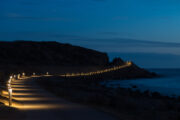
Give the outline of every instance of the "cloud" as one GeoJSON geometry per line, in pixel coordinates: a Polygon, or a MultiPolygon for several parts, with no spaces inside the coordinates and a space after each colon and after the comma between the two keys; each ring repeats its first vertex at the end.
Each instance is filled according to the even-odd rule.
{"type": "Polygon", "coordinates": [[[7,13],[9,14],[5,15],[5,17],[14,18],[19,17],[23,17],[19,14],[15,13],[7,13]]]}
{"type": "Polygon", "coordinates": [[[85,4],[89,3],[89,1],[91,2],[94,1],[99,2],[103,2],[107,0],[87,0],[87,1],[79,0],[30,0],[22,1],[24,0],[20,1],[19,0],[19,4],[24,5],[31,5],[29,6],[40,5],[45,4],[52,5],[53,4],[57,6],[58,4],[58,7],[71,7],[78,4],[87,3],[85,4]]]}
{"type": "Polygon", "coordinates": [[[16,0],[19,4],[26,5],[34,6],[35,5],[43,5],[41,4],[48,2],[46,3],[51,2],[53,1],[49,0],[16,0]]]}
{"type": "Polygon", "coordinates": [[[119,33],[117,32],[99,32],[96,34],[107,35],[119,35],[119,33]]]}
{"type": "Polygon", "coordinates": [[[40,5],[41,3],[37,1],[20,1],[20,4],[25,5],[33,6],[36,5],[40,5]]]}
{"type": "Polygon", "coordinates": [[[81,40],[86,39],[82,37],[77,35],[72,35],[58,34],[50,34],[47,36],[61,40],[74,40],[72,41],[77,40],[81,40]]]}
{"type": "Polygon", "coordinates": [[[67,42],[78,45],[97,50],[105,52],[130,52],[128,53],[135,52],[153,53],[160,53],[160,54],[164,53],[180,55],[180,43],[169,43],[161,42],[145,41],[141,40],[125,39],[93,39],[87,38],[89,39],[83,38],[85,39],[81,38],[82,39],[76,39],[72,40],[72,39],[67,40],[67,42]]]}
{"type": "Polygon", "coordinates": [[[108,0],[94,0],[92,1],[102,2],[106,2],[108,0]]]}
{"type": "Polygon", "coordinates": [[[101,35],[105,36],[103,35],[110,36],[114,36],[112,37],[117,36],[115,37],[120,36],[133,36],[133,33],[127,32],[114,32],[108,31],[110,32],[107,31],[105,32],[97,32],[97,35],[101,35]]]}
{"type": "Polygon", "coordinates": [[[147,41],[140,40],[126,39],[119,39],[121,38],[113,39],[97,39],[93,38],[93,39],[85,37],[80,36],[82,35],[74,34],[66,34],[62,33],[38,32],[34,32],[28,31],[26,32],[14,32],[0,33],[1,34],[1,38],[14,40],[44,40],[48,41],[50,40],[66,43],[68,43],[93,49],[105,52],[111,52],[130,53],[135,52],[154,53],[165,54],[165,53],[169,54],[180,55],[180,43],[167,43],[163,42],[147,41]]]}
{"type": "Polygon", "coordinates": [[[65,43],[72,43],[74,41],[80,41],[84,39],[84,40],[86,39],[82,37],[77,35],[69,34],[54,33],[46,32],[42,32],[26,31],[21,31],[17,32],[0,32],[1,37],[2,38],[0,39],[5,38],[5,40],[8,38],[12,38],[8,40],[39,40],[37,41],[42,40],[49,41],[54,40],[52,41],[57,41],[65,43]]]}
{"type": "Polygon", "coordinates": [[[112,38],[108,39],[109,38],[105,39],[96,39],[94,40],[99,42],[97,43],[110,44],[110,43],[113,44],[123,47],[123,46],[126,47],[126,46],[133,47],[133,46],[140,47],[153,47],[151,46],[156,47],[180,47],[180,43],[163,42],[150,41],[142,40],[131,39],[121,38],[112,38]]]}
{"type": "Polygon", "coordinates": [[[26,16],[15,13],[10,13],[6,15],[1,17],[3,19],[9,19],[24,20],[33,20],[48,21],[59,21],[70,22],[74,20],[72,19],[71,19],[63,17],[40,17],[30,16],[26,16]]]}
{"type": "Polygon", "coordinates": [[[130,18],[126,16],[116,16],[111,19],[113,20],[129,20],[130,18]]]}

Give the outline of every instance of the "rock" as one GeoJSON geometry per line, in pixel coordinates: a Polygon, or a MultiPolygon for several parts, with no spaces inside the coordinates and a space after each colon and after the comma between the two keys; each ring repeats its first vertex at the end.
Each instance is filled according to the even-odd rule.
{"type": "Polygon", "coordinates": [[[121,58],[114,58],[112,62],[111,61],[110,65],[121,65],[125,63],[121,58]]]}

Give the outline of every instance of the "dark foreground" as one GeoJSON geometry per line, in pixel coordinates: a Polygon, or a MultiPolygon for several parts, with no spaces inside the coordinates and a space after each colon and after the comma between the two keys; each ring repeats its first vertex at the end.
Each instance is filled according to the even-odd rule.
{"type": "Polygon", "coordinates": [[[14,107],[18,109],[10,108],[6,110],[2,110],[5,114],[0,115],[0,120],[117,120],[116,118],[108,114],[99,111],[90,107],[72,103],[60,98],[45,90],[38,86],[35,81],[40,78],[32,77],[34,78],[26,78],[18,80],[13,81],[12,85],[13,91],[14,89],[13,96],[13,103],[12,107],[14,107]],[[19,114],[22,112],[24,114],[19,114]],[[12,114],[8,114],[11,113],[12,111],[12,114]]]}
{"type": "Polygon", "coordinates": [[[0,106],[0,120],[22,120],[26,117],[25,116],[24,112],[19,110],[15,108],[8,107],[1,103],[0,106]]]}
{"type": "Polygon", "coordinates": [[[70,79],[59,77],[50,77],[46,78],[42,78],[37,82],[48,90],[57,95],[68,100],[79,103],[88,105],[112,114],[123,120],[180,120],[180,100],[175,98],[171,98],[166,96],[162,96],[158,93],[157,92],[151,93],[149,91],[145,91],[144,94],[137,90],[138,91],[132,91],[131,89],[117,88],[118,89],[106,88],[106,87],[99,84],[100,80],[92,80],[84,79],[80,78],[70,79]]]}

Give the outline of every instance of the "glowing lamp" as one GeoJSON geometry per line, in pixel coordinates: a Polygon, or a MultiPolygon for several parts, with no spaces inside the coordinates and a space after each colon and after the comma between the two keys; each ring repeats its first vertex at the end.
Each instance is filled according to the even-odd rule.
{"type": "Polygon", "coordinates": [[[11,80],[13,79],[9,79],[8,82],[8,84],[11,84],[11,80]]]}
{"type": "Polygon", "coordinates": [[[25,73],[23,71],[22,75],[25,76],[25,73]]]}
{"type": "Polygon", "coordinates": [[[8,88],[9,100],[9,106],[13,105],[12,104],[12,88],[10,87],[8,88]]]}
{"type": "Polygon", "coordinates": [[[20,79],[20,74],[19,75],[18,73],[17,78],[20,79]]]}

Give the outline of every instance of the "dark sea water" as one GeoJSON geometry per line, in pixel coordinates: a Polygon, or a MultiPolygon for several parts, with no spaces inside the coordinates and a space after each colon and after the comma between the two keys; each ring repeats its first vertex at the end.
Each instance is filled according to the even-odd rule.
{"type": "Polygon", "coordinates": [[[155,73],[159,74],[163,76],[159,78],[147,79],[143,79],[125,80],[110,80],[107,84],[107,86],[112,87],[118,87],[118,86],[126,88],[132,88],[132,86],[136,86],[138,87],[134,89],[138,89],[142,91],[149,90],[153,92],[158,91],[156,92],[160,92],[163,95],[173,96],[175,97],[180,96],[180,69],[151,69],[148,71],[157,72],[155,73]]]}

